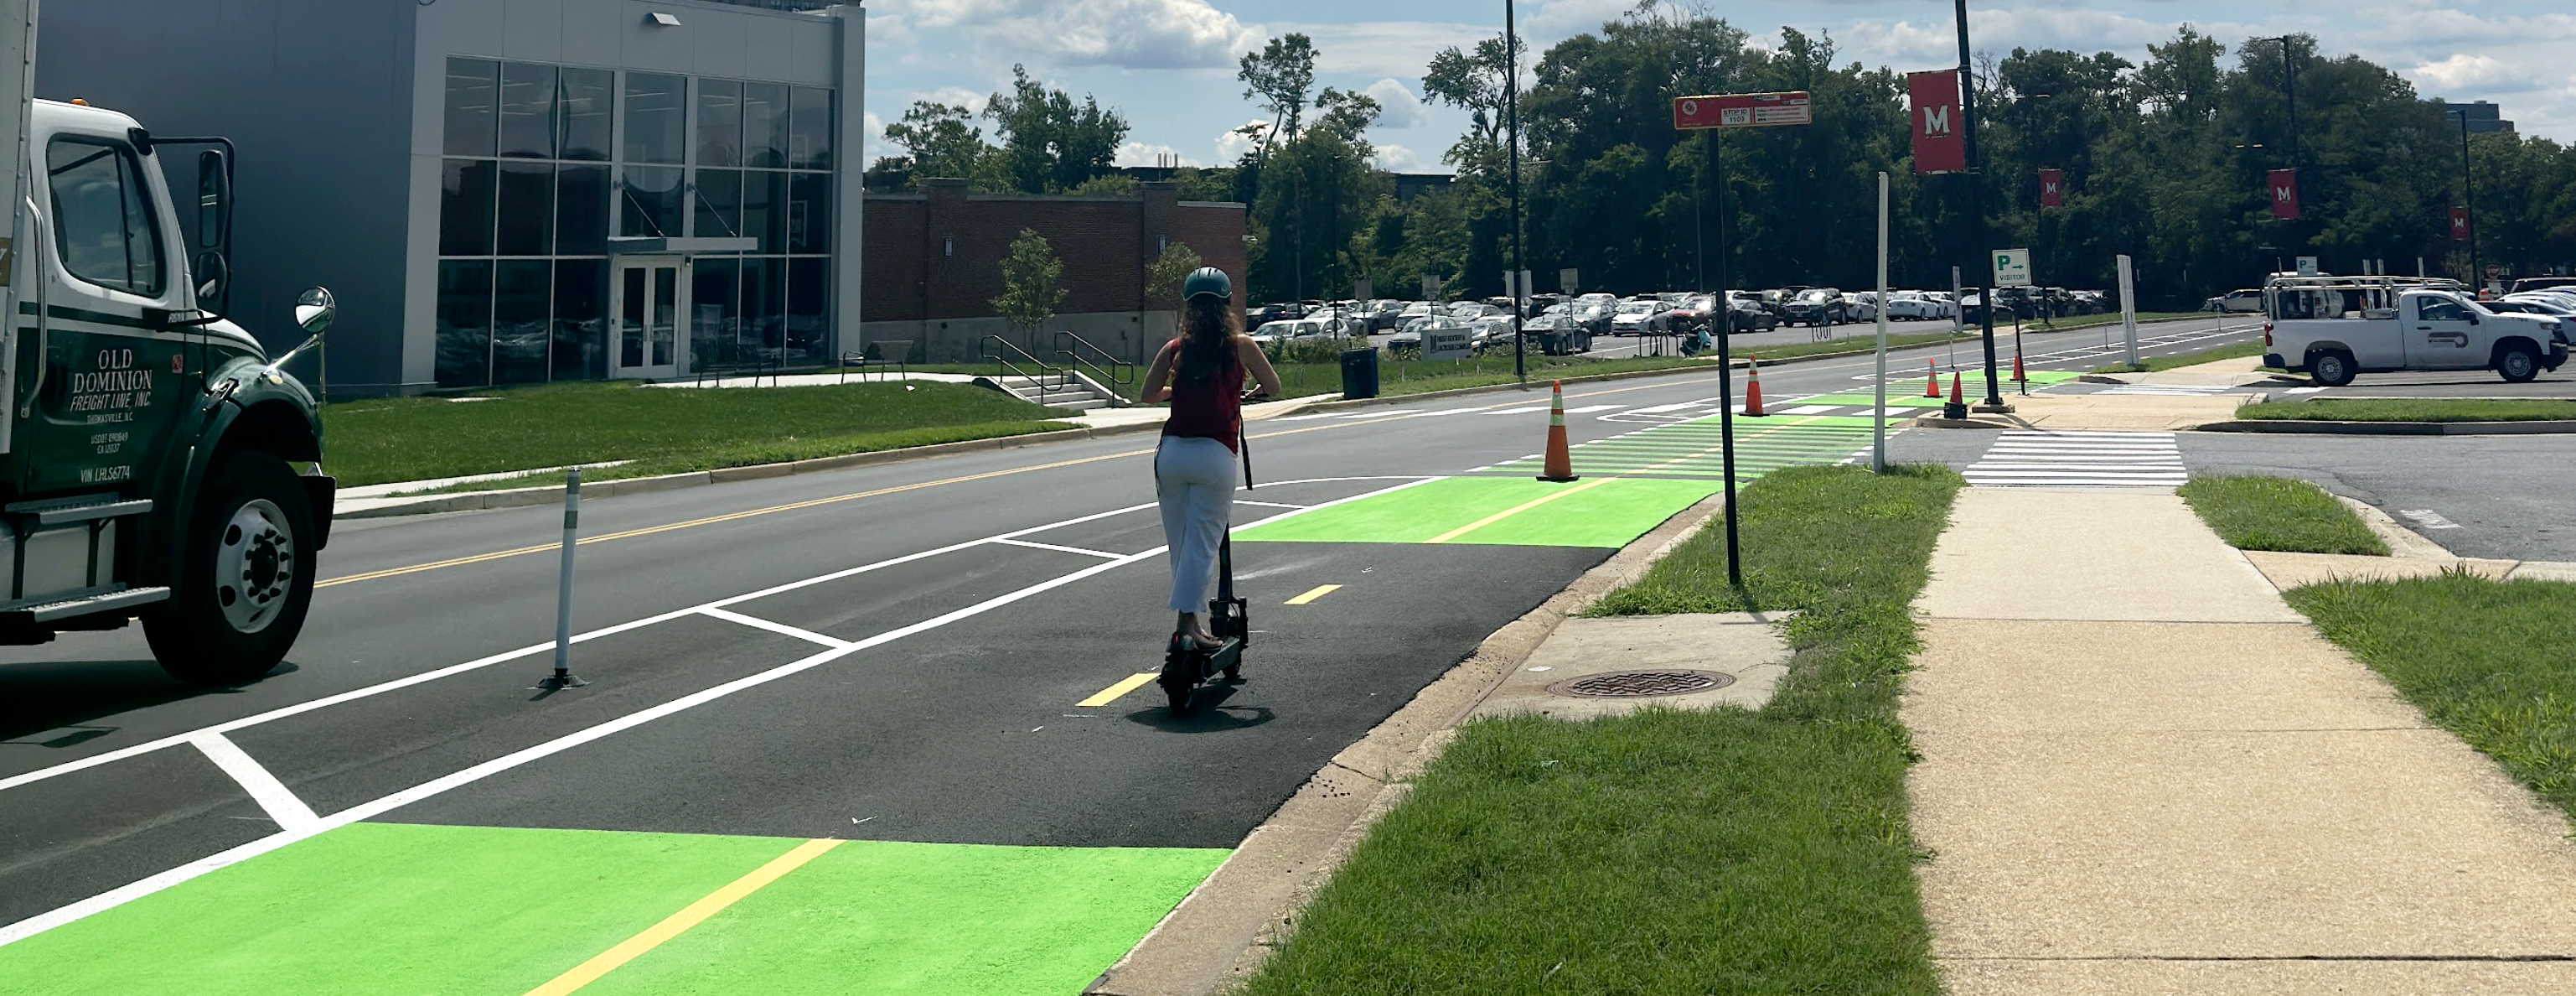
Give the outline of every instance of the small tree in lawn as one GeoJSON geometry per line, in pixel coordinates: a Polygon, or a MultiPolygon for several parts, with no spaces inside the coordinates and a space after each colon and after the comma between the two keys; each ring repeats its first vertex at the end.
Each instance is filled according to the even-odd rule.
{"type": "Polygon", "coordinates": [[[1148,310],[1164,307],[1179,309],[1183,302],[1179,298],[1180,289],[1187,275],[1205,265],[1201,257],[1183,242],[1170,242],[1149,266],[1146,288],[1148,310]]]}
{"type": "Polygon", "coordinates": [[[1063,266],[1047,241],[1033,230],[1024,229],[1011,244],[1008,255],[1002,262],[1003,293],[990,301],[998,313],[1008,321],[1013,329],[1023,334],[1023,341],[1034,348],[1034,338],[1039,327],[1052,318],[1066,293],[1059,283],[1063,266]]]}

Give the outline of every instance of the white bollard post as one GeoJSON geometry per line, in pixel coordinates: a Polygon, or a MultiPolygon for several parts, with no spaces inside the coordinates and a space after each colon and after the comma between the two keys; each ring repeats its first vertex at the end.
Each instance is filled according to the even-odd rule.
{"type": "Polygon", "coordinates": [[[1887,346],[1888,320],[1885,308],[1888,298],[1889,234],[1889,175],[1883,171],[1878,174],[1878,248],[1876,272],[1877,304],[1875,321],[1877,338],[1876,354],[1875,403],[1872,414],[1873,445],[1873,472],[1883,473],[1887,470],[1885,428],[1887,408],[1887,346]]]}
{"type": "Polygon", "coordinates": [[[2132,258],[2124,254],[2116,256],[2118,281],[2122,314],[2122,324],[2126,339],[2126,362],[2133,367],[2141,363],[2138,353],[2136,313],[2134,299],[2132,258]]]}
{"type": "Polygon", "coordinates": [[[575,573],[575,551],[577,544],[579,495],[581,474],[579,466],[568,470],[559,571],[558,613],[552,675],[539,681],[538,689],[551,690],[583,686],[589,683],[569,672],[569,651],[571,640],[570,614],[572,607],[575,573]]]}

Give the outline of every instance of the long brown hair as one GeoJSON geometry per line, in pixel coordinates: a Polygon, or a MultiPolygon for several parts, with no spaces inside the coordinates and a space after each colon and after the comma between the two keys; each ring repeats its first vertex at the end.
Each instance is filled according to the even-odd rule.
{"type": "Polygon", "coordinates": [[[1210,295],[1202,295],[1186,300],[1182,318],[1182,332],[1178,371],[1183,381],[1195,382],[1223,374],[1237,362],[1232,338],[1241,331],[1239,322],[1227,300],[1210,295]]]}

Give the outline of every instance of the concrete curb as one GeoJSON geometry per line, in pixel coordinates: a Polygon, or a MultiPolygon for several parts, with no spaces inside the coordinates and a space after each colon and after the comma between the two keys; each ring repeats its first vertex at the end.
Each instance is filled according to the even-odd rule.
{"type": "Polygon", "coordinates": [[[1243,844],[1130,951],[1084,990],[1086,996],[1208,996],[1248,978],[1294,927],[1296,915],[1380,817],[1401,801],[1422,769],[1445,747],[1455,728],[1547,639],[1563,620],[1606,594],[1643,576],[1651,565],[1710,522],[1723,507],[1723,497],[1710,496],[1634,541],[1523,616],[1489,635],[1471,654],[1366,735],[1339,753],[1247,837],[1243,844]]]}
{"type": "MultiPolygon", "coordinates": [[[[860,467],[957,453],[1017,448],[1049,442],[1132,434],[1161,428],[1159,421],[1130,425],[1050,431],[749,466],[584,484],[584,496],[592,498],[672,490],[732,481],[753,480],[860,467]]],[[[334,519],[355,519],[560,504],[565,489],[560,485],[421,496],[396,504],[335,512],[334,519]]]]}
{"type": "Polygon", "coordinates": [[[2481,422],[2374,422],[2278,419],[2274,420],[2238,420],[2212,423],[2199,427],[2197,431],[2261,433],[2358,435],[2481,435],[2576,434],[2576,420],[2548,420],[2481,422]]]}

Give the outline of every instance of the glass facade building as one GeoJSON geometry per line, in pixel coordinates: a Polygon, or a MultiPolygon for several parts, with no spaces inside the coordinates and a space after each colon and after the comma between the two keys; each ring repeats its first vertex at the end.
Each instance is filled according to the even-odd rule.
{"type": "Polygon", "coordinates": [[[446,59],[437,249],[435,382],[444,388],[686,373],[722,365],[826,363],[832,359],[836,94],[833,89],[776,82],[451,56],[446,59]]]}

